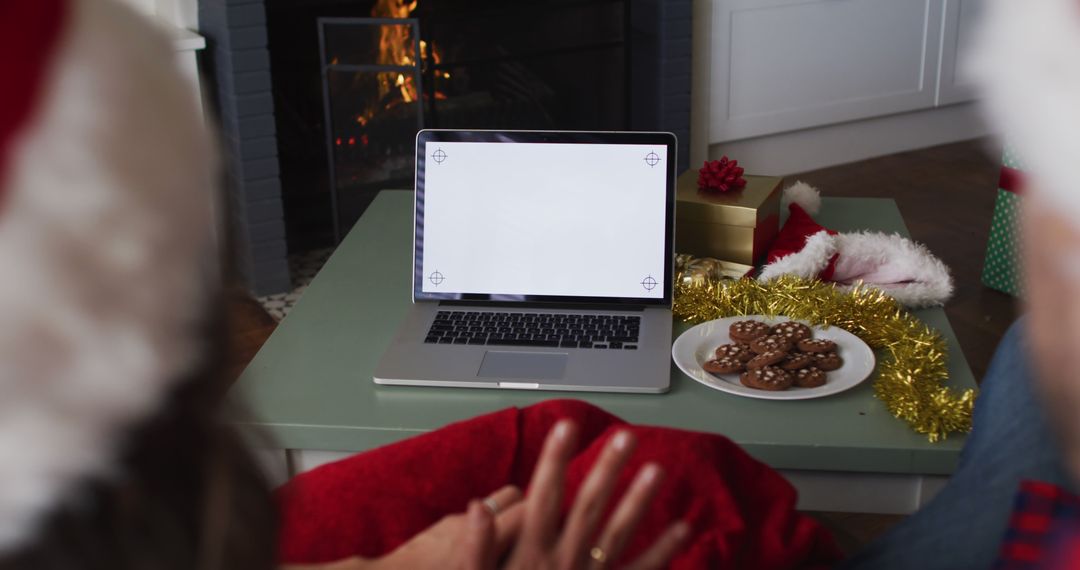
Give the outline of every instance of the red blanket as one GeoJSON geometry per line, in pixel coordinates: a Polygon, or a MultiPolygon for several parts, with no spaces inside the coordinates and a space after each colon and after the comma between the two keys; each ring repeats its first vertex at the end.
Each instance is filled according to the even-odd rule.
{"type": "MultiPolygon", "coordinates": [[[[573,418],[580,427],[579,450],[567,473],[567,507],[609,436],[627,423],[599,409],[579,401],[557,400],[521,409],[509,409],[457,423],[439,430],[330,464],[296,477],[278,492],[282,512],[281,561],[285,563],[326,562],[354,555],[373,557],[389,552],[448,513],[462,512],[470,499],[484,497],[506,484],[527,485],[548,429],[560,418],[573,418]]],[[[613,504],[642,464],[652,460],[663,466],[667,477],[626,555],[630,560],[644,549],[671,523],[680,517],[692,524],[693,538],[672,564],[672,568],[800,568],[827,567],[841,557],[828,532],[813,520],[795,511],[796,492],[776,471],[754,459],[725,437],[656,427],[631,427],[638,440],[638,448],[619,484],[613,504]]]]}

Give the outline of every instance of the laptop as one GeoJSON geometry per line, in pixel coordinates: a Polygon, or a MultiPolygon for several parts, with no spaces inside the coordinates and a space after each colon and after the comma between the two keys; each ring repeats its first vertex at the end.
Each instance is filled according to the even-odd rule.
{"type": "Polygon", "coordinates": [[[661,393],[669,390],[672,325],[673,254],[676,163],[676,137],[671,133],[421,130],[416,141],[414,261],[411,308],[373,374],[375,383],[393,385],[644,393],[661,393]]]}

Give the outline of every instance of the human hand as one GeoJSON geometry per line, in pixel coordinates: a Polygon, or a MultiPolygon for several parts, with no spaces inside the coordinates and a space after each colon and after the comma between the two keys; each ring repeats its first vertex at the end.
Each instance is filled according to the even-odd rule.
{"type": "Polygon", "coordinates": [[[492,568],[507,550],[520,531],[524,511],[521,507],[521,492],[515,486],[505,486],[482,500],[472,500],[466,512],[444,517],[388,554],[376,560],[354,557],[325,564],[307,565],[284,565],[278,570],[477,570],[492,568]]]}
{"type": "MultiPolygon", "coordinates": [[[[564,524],[560,529],[560,512],[565,484],[565,473],[575,446],[577,427],[565,420],[558,423],[547,438],[530,485],[528,498],[516,508],[522,510],[521,535],[514,544],[504,567],[515,570],[550,569],[601,569],[618,561],[659,487],[663,473],[657,464],[647,464],[637,474],[604,527],[596,532],[619,475],[625,466],[636,444],[630,431],[622,431],[612,437],[582,485],[564,524]]],[[[682,521],[669,527],[641,556],[622,567],[633,570],[644,570],[664,567],[679,549],[689,534],[689,526],[682,521]]],[[[474,568],[491,568],[490,559],[477,560],[481,549],[473,548],[474,568]]],[[[469,542],[481,546],[486,539],[478,535],[469,542]]]]}
{"type": "Polygon", "coordinates": [[[522,494],[515,486],[506,486],[484,499],[471,501],[466,512],[445,517],[386,556],[377,560],[370,566],[377,570],[398,569],[481,570],[493,567],[509,548],[520,532],[524,511],[521,507],[522,494]]]}
{"type": "MultiPolygon", "coordinates": [[[[469,570],[489,570],[497,567],[515,570],[599,570],[613,565],[620,558],[659,487],[663,473],[657,464],[648,464],[640,470],[599,534],[597,529],[618,478],[637,443],[629,431],[619,432],[610,440],[580,488],[565,524],[560,529],[560,512],[565,484],[566,469],[575,448],[577,429],[570,421],[560,421],[548,436],[532,479],[528,498],[522,502],[520,491],[513,487],[503,488],[484,500],[471,501],[465,513],[447,516],[383,558],[372,560],[351,559],[322,570],[372,570],[430,568],[469,570]]],[[[683,522],[674,523],[640,556],[621,568],[632,570],[648,570],[665,567],[689,536],[689,526],[683,522]]]]}

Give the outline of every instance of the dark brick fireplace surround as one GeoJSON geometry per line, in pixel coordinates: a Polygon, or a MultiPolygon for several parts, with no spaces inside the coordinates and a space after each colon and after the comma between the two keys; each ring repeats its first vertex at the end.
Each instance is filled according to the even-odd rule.
{"type": "MultiPolygon", "coordinates": [[[[265,3],[275,0],[199,0],[200,33],[209,40],[202,64],[209,83],[208,95],[221,129],[226,155],[228,207],[236,268],[253,293],[260,295],[284,292],[291,288],[287,259],[288,249],[286,239],[271,70],[265,3]]],[[[679,171],[688,168],[688,145],[690,133],[691,0],[632,0],[632,129],[673,131],[679,138],[679,171]]]]}

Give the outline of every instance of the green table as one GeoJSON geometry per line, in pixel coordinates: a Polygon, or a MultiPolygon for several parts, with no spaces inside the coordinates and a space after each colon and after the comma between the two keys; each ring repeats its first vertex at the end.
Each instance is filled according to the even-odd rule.
{"type": "MultiPolygon", "coordinates": [[[[785,472],[801,492],[801,508],[872,512],[909,512],[921,505],[953,470],[965,438],[956,436],[934,445],[891,416],[872,394],[871,381],[834,397],[803,401],[769,401],[744,398],[713,390],[686,377],[672,364],[672,389],[664,395],[599,394],[379,386],[372,382],[373,369],[411,303],[412,192],[387,190],[379,195],[313,281],[302,298],[261,349],[234,388],[248,404],[255,420],[287,454],[291,474],[351,453],[390,443],[457,421],[510,406],[524,406],[550,398],[580,398],[633,422],[719,433],[728,436],[758,458],[785,472]]],[[[899,212],[891,199],[825,199],[818,221],[837,230],[872,229],[908,234],[899,212]]],[[[951,385],[961,388],[974,387],[974,379],[942,309],[920,310],[917,316],[943,333],[949,344],[951,385]]],[[[689,327],[681,323],[675,325],[676,336],[689,327]]]]}

